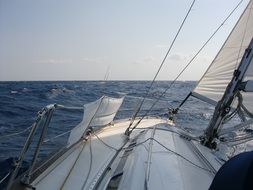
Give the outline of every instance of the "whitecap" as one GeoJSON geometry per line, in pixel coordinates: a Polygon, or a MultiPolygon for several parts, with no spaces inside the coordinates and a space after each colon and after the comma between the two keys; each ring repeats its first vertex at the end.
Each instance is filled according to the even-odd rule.
{"type": "Polygon", "coordinates": [[[19,92],[17,91],[12,90],[11,93],[11,94],[15,94],[19,92]]]}

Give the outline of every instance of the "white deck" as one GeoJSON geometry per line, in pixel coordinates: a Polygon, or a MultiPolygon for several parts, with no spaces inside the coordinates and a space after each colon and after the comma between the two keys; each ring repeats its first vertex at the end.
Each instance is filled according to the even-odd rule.
{"type": "Polygon", "coordinates": [[[193,142],[179,136],[179,130],[168,124],[166,120],[158,119],[144,119],[138,127],[131,135],[129,139],[124,133],[129,124],[128,120],[118,122],[112,126],[107,127],[95,133],[99,139],[93,134],[86,142],[80,142],[69,150],[32,182],[32,184],[37,190],[60,189],[69,189],[73,190],[90,189],[107,189],[108,184],[113,176],[121,173],[120,177],[114,183],[118,189],[185,189],[189,190],[204,189],[208,189],[214,176],[214,171],[219,169],[220,165],[213,155],[204,147],[195,146],[193,142]],[[200,149],[213,167],[213,171],[200,158],[197,153],[200,149]],[[135,143],[130,147],[128,145],[132,143],[135,143]],[[124,145],[124,149],[119,150],[124,145]],[[148,138],[153,137],[153,139],[148,138]]]}

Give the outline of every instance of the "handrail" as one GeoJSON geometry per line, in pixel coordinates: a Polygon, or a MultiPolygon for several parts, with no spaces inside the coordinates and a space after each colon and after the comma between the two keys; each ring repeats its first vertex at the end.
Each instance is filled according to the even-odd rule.
{"type": "Polygon", "coordinates": [[[52,104],[54,105],[49,105],[45,107],[40,111],[39,110],[37,118],[35,121],[32,125],[31,131],[30,132],[28,136],[21,152],[17,160],[15,160],[15,168],[11,173],[10,179],[9,179],[7,187],[7,190],[11,189],[13,183],[20,169],[20,167],[29,148],[34,137],[36,131],[38,127],[41,123],[45,116],[47,116],[46,121],[44,124],[40,138],[40,139],[35,152],[32,163],[32,167],[29,168],[33,169],[34,165],[35,165],[40,148],[43,142],[42,142],[47,128],[50,122],[52,115],[53,111],[56,107],[56,104],[52,104]]]}
{"type": "Polygon", "coordinates": [[[44,123],[40,137],[35,150],[31,165],[29,169],[28,170],[28,174],[24,176],[24,178],[22,182],[26,183],[24,184],[29,184],[30,180],[30,177],[36,163],[39,153],[41,147],[43,143],[46,132],[52,118],[53,113],[56,107],[56,104],[52,104],[54,105],[48,105],[46,108],[46,115],[47,113],[46,121],[44,123]]]}
{"type": "MultiPolygon", "coordinates": [[[[85,108],[83,107],[70,107],[58,104],[50,104],[45,107],[39,111],[36,119],[32,126],[24,130],[27,131],[30,129],[30,132],[23,147],[17,160],[15,160],[15,166],[14,170],[10,173],[10,177],[8,181],[7,188],[7,190],[13,189],[13,185],[22,164],[24,160],[26,154],[34,138],[36,130],[40,127],[41,131],[39,135],[39,139],[36,146],[31,163],[27,171],[24,176],[20,179],[22,184],[30,188],[33,188],[30,184],[32,176],[39,154],[42,144],[46,142],[50,141],[50,139],[45,139],[45,136],[50,123],[54,112],[56,109],[75,110],[82,110],[85,108]]],[[[56,136],[58,137],[71,131],[67,131],[62,134],[56,136]]],[[[18,134],[20,134],[21,133],[16,133],[11,136],[18,134]]],[[[23,130],[22,133],[24,132],[23,130]]]]}

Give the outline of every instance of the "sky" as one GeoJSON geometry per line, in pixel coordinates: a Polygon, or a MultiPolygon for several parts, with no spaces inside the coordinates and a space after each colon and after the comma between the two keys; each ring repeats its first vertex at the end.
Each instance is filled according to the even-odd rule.
{"type": "MultiPolygon", "coordinates": [[[[109,73],[108,80],[152,80],[192,2],[191,0],[88,0],[0,0],[0,81],[68,80],[103,80],[108,69],[109,73]]],[[[186,21],[157,79],[162,80],[173,80],[181,70],[234,8],[241,0],[196,0],[195,4],[186,21]]],[[[224,41],[249,1],[245,0],[236,11],[204,49],[199,56],[178,80],[199,80],[224,42],[224,41]]]]}

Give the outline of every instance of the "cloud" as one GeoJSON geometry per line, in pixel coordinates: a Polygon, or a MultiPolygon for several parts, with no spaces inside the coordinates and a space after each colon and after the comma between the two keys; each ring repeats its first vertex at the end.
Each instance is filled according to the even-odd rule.
{"type": "Polygon", "coordinates": [[[174,53],[176,54],[169,55],[168,58],[169,60],[176,61],[183,61],[187,60],[189,56],[187,55],[182,54],[178,53],[174,53]]]}
{"type": "Polygon", "coordinates": [[[59,64],[72,63],[72,60],[70,59],[45,59],[47,60],[42,60],[38,61],[38,63],[49,64],[59,64]]]}
{"type": "Polygon", "coordinates": [[[82,61],[89,63],[98,63],[100,62],[96,59],[92,58],[82,58],[82,61]]]}
{"type": "Polygon", "coordinates": [[[148,63],[152,63],[156,61],[156,60],[157,59],[152,56],[147,56],[142,58],[141,58],[134,61],[134,64],[139,64],[148,63]]]}
{"type": "Polygon", "coordinates": [[[87,58],[83,58],[80,60],[86,63],[92,63],[97,64],[102,63],[107,59],[103,57],[91,58],[89,58],[85,57],[87,58]]]}

